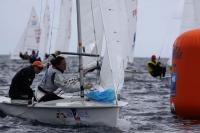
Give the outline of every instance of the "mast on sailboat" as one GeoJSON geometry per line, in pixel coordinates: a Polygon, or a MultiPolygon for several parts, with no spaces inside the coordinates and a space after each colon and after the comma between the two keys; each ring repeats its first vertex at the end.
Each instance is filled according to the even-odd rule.
{"type": "MultiPolygon", "coordinates": [[[[80,0],[76,0],[77,17],[77,23],[78,39],[78,53],[82,54],[80,53],[82,53],[82,42],[81,27],[81,23],[80,8],[80,0]]],[[[82,56],[83,55],[79,55],[79,64],[80,80],[80,88],[81,90],[80,95],[83,99],[84,95],[84,86],[83,88],[84,84],[84,80],[83,77],[84,79],[83,72],[83,60],[82,56]]]]}

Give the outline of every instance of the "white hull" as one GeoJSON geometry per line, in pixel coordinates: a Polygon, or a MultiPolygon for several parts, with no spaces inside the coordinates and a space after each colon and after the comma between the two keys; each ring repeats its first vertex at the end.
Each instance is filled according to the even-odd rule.
{"type": "Polygon", "coordinates": [[[120,106],[117,106],[113,104],[102,104],[94,102],[82,100],[79,98],[76,102],[72,102],[72,98],[69,99],[50,101],[49,102],[37,103],[33,106],[28,105],[24,104],[11,103],[9,100],[4,97],[0,97],[1,99],[3,98],[7,100],[1,100],[0,105],[0,110],[6,114],[12,116],[23,118],[35,121],[35,120],[44,123],[58,125],[74,125],[78,124],[91,125],[102,125],[114,127],[117,125],[117,122],[119,111],[120,106]]]}

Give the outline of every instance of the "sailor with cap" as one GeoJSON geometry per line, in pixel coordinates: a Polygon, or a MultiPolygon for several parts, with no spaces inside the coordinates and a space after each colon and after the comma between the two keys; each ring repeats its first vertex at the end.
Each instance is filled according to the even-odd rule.
{"type": "Polygon", "coordinates": [[[30,100],[34,97],[33,92],[33,91],[30,87],[35,77],[35,74],[37,74],[41,72],[43,68],[43,63],[42,65],[41,61],[34,61],[31,65],[21,69],[20,71],[16,73],[12,80],[10,87],[9,94],[9,98],[10,96],[11,100],[21,99],[19,100],[30,100]]]}

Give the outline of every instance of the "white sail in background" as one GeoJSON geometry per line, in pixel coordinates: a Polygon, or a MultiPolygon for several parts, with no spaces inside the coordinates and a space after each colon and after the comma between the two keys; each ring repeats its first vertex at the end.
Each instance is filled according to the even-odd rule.
{"type": "Polygon", "coordinates": [[[183,32],[191,29],[194,28],[200,27],[200,13],[199,15],[200,9],[199,10],[200,1],[198,0],[185,0],[184,6],[182,19],[181,32],[183,32]]]}
{"type": "Polygon", "coordinates": [[[133,63],[134,59],[134,51],[135,47],[136,31],[137,15],[137,0],[123,0],[125,3],[125,8],[127,12],[125,13],[127,13],[128,25],[127,24],[128,28],[128,46],[126,50],[124,51],[128,53],[128,62],[133,63]]]}
{"type": "Polygon", "coordinates": [[[48,53],[49,52],[47,48],[48,48],[49,37],[50,29],[50,13],[49,4],[47,0],[46,5],[43,18],[42,22],[40,22],[41,28],[41,36],[40,47],[39,51],[40,57],[44,58],[45,53],[48,53]]]}
{"type": "Polygon", "coordinates": [[[133,57],[135,44],[134,40],[134,36],[136,32],[136,19],[137,7],[136,9],[137,1],[135,0],[117,0],[116,3],[118,7],[119,11],[119,15],[120,19],[119,19],[121,27],[120,28],[120,32],[122,32],[121,36],[120,41],[123,46],[124,65],[124,69],[125,68],[127,67],[127,63],[129,62],[133,63],[133,61],[134,55],[133,57]]]}
{"type": "Polygon", "coordinates": [[[24,55],[25,52],[28,52],[30,54],[32,50],[38,50],[40,41],[40,35],[41,33],[39,25],[39,20],[34,7],[33,7],[31,11],[31,13],[28,23],[22,36],[19,43],[18,44],[14,50],[11,55],[11,59],[21,59],[19,58],[19,54],[21,51],[24,55]]]}
{"type": "Polygon", "coordinates": [[[200,27],[200,10],[199,5],[200,7],[200,1],[198,0],[194,0],[194,5],[196,20],[195,18],[196,22],[196,27],[200,27]]]}
{"type": "Polygon", "coordinates": [[[56,41],[54,46],[54,50],[56,51],[58,51],[56,50],[65,52],[69,51],[69,44],[71,37],[71,25],[72,9],[72,0],[61,0],[60,10],[60,14],[58,30],[57,35],[56,41]]]}

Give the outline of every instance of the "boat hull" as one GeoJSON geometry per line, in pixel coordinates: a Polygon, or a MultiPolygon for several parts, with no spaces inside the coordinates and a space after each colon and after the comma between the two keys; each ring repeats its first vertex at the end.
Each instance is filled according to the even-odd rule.
{"type": "Polygon", "coordinates": [[[21,104],[16,104],[4,102],[0,103],[0,110],[4,113],[8,115],[31,120],[36,121],[37,121],[48,124],[59,125],[75,125],[79,124],[88,125],[103,125],[107,126],[114,127],[117,125],[117,121],[119,112],[119,106],[99,106],[95,107],[89,106],[84,107],[62,106],[56,106],[58,107],[40,105],[36,106],[25,105],[21,104]]]}

